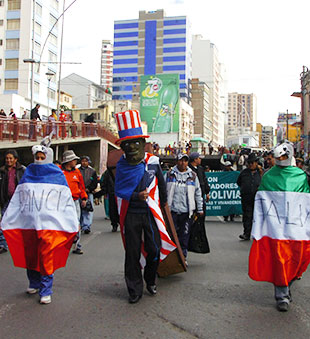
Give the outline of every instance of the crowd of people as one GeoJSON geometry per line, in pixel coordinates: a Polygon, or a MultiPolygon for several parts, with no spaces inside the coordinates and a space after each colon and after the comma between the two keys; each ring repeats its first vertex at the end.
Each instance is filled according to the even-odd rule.
{"type": "MultiPolygon", "coordinates": [[[[103,196],[108,203],[107,214],[110,218],[113,233],[120,227],[125,251],[125,279],[129,296],[129,303],[138,303],[143,294],[143,279],[151,296],[157,294],[156,273],[160,262],[179,246],[186,266],[188,265],[188,253],[191,234],[198,219],[204,225],[206,205],[210,198],[210,187],[207,180],[208,172],[201,165],[201,154],[185,149],[176,153],[176,164],[164,174],[156,153],[156,144],[153,144],[153,154],[145,151],[147,135],[143,135],[139,116],[129,116],[125,112],[117,113],[119,136],[117,143],[124,152],[116,166],[108,168],[99,179],[89,156],[77,156],[73,150],[64,151],[61,162],[53,161],[53,152],[50,147],[51,137],[45,138],[40,145],[33,146],[34,163],[26,167],[20,164],[16,150],[8,150],[5,154],[5,164],[0,169],[0,202],[2,218],[0,237],[0,254],[10,251],[15,265],[26,268],[29,281],[28,293],[33,294],[39,292],[41,304],[50,304],[54,270],[65,265],[70,248],[74,254],[83,254],[81,235],[91,233],[95,200],[103,196]],[[21,250],[15,251],[20,244],[16,228],[26,223],[38,233],[27,240],[37,248],[38,254],[33,257],[33,246],[25,246],[23,259],[19,258],[21,250]],[[162,211],[169,207],[178,241],[168,233],[162,211]],[[62,232],[62,241],[55,247],[55,236],[44,237],[44,230],[62,232]],[[46,203],[38,208],[35,196],[38,190],[46,203]],[[57,185],[68,187],[64,194],[70,194],[66,198],[56,189],[57,185]],[[127,120],[138,122],[138,126],[132,126],[127,120]],[[44,226],[37,220],[48,220],[44,226]],[[33,190],[32,198],[28,197],[29,190],[33,190]],[[32,215],[35,208],[37,215],[32,215]]],[[[242,242],[252,240],[249,263],[249,275],[254,280],[274,283],[276,304],[279,311],[287,311],[291,300],[291,284],[300,278],[310,262],[308,245],[310,204],[308,200],[310,191],[303,158],[295,158],[293,146],[288,142],[283,142],[272,150],[261,153],[244,151],[230,152],[225,148],[220,148],[222,171],[240,170],[237,182],[240,192],[243,215],[243,232],[239,237],[242,242]]],[[[235,215],[226,215],[223,220],[234,220],[235,215]]],[[[129,111],[134,115],[139,115],[139,111],[129,111]]]]}

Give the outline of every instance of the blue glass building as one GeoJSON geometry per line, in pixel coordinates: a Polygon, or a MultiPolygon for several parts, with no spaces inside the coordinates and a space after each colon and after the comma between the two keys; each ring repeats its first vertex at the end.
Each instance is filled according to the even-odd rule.
{"type": "Polygon", "coordinates": [[[113,100],[131,100],[139,97],[140,81],[139,77],[142,75],[165,74],[179,74],[180,84],[180,95],[185,101],[189,101],[189,91],[188,84],[191,77],[191,37],[190,26],[188,20],[185,16],[179,17],[165,17],[163,10],[151,12],[139,11],[139,19],[135,20],[129,20],[115,21],[114,26],[114,46],[113,69],[113,100]]]}

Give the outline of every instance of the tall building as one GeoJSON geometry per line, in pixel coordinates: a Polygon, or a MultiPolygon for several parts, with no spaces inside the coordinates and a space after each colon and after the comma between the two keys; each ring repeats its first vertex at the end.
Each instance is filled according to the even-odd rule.
{"type": "Polygon", "coordinates": [[[139,11],[139,19],[129,20],[115,21],[114,26],[114,47],[113,70],[113,100],[130,100],[137,101],[139,97],[140,83],[139,77],[143,75],[166,74],[179,74],[179,80],[180,96],[186,101],[190,101],[189,95],[188,82],[191,77],[191,42],[190,25],[186,16],[170,17],[166,17],[163,10],[151,11],[153,12],[139,11]]]}
{"type": "Polygon", "coordinates": [[[191,83],[192,97],[192,106],[194,110],[194,133],[195,137],[200,137],[208,142],[212,139],[212,122],[210,114],[210,100],[209,98],[210,90],[207,84],[203,82],[198,79],[192,79],[191,83]]]}
{"type": "Polygon", "coordinates": [[[102,40],[101,55],[101,68],[100,81],[100,85],[106,88],[112,88],[113,74],[113,45],[111,41],[109,40],[102,40]]]}
{"type": "Polygon", "coordinates": [[[41,115],[48,114],[47,109],[56,107],[57,95],[56,97],[57,88],[56,84],[59,38],[58,40],[59,30],[56,22],[59,15],[60,1],[56,0],[51,0],[44,3],[40,0],[31,1],[11,0],[0,1],[0,96],[1,107],[8,111],[11,106],[19,117],[25,109],[31,110],[31,96],[33,99],[33,105],[37,103],[41,105],[40,111],[41,115]],[[31,81],[32,77],[33,72],[33,82],[31,81]]]}
{"type": "Polygon", "coordinates": [[[271,126],[263,126],[262,129],[261,143],[261,147],[265,148],[270,149],[273,147],[273,139],[274,141],[273,132],[273,127],[271,126]]]}
{"type": "Polygon", "coordinates": [[[218,55],[218,51],[215,45],[208,40],[204,40],[201,35],[194,35],[192,41],[192,74],[193,78],[199,78],[199,80],[204,82],[210,87],[210,108],[212,124],[213,124],[212,131],[212,140],[215,145],[222,145],[224,138],[224,120],[220,115],[220,88],[222,81],[221,68],[218,55]]]}
{"type": "Polygon", "coordinates": [[[237,127],[242,127],[247,128],[251,131],[255,131],[256,127],[257,117],[257,106],[256,97],[254,93],[248,94],[240,94],[236,92],[228,93],[228,112],[227,110],[228,118],[228,129],[233,129],[237,127]]]}

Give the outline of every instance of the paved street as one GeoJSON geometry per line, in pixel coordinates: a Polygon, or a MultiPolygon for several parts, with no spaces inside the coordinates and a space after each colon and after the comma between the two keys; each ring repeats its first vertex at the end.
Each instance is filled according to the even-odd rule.
{"type": "Polygon", "coordinates": [[[307,272],[301,281],[297,282],[292,288],[293,302],[288,313],[280,313],[275,309],[272,284],[252,282],[247,275],[247,264],[250,242],[239,242],[238,237],[242,228],[240,219],[233,223],[224,223],[214,216],[206,222],[211,251],[208,255],[189,254],[189,272],[159,279],[158,284],[158,296],[152,297],[146,292],[138,304],[132,305],[127,303],[127,293],[123,276],[124,251],[122,247],[120,233],[112,233],[109,221],[103,219],[102,206],[96,207],[94,225],[92,233],[81,238],[85,254],[81,256],[71,254],[66,268],[55,272],[54,292],[51,305],[39,305],[37,295],[29,296],[25,293],[27,282],[25,270],[13,267],[10,255],[5,253],[0,256],[0,338],[198,338],[310,338],[310,276],[307,272]]]}

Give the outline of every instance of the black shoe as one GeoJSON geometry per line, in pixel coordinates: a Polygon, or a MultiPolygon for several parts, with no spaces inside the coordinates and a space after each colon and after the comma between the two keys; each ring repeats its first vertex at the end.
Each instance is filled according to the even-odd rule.
{"type": "Polygon", "coordinates": [[[89,229],[85,229],[87,230],[84,230],[84,234],[89,234],[91,231],[89,229]]]}
{"type": "Polygon", "coordinates": [[[146,288],[151,295],[156,295],[157,291],[157,289],[156,285],[147,285],[146,288]]]}
{"type": "Polygon", "coordinates": [[[112,232],[117,232],[117,225],[115,226],[116,225],[112,225],[112,232]]]}
{"type": "Polygon", "coordinates": [[[129,300],[128,298],[129,303],[133,304],[138,302],[141,298],[141,296],[137,296],[136,295],[132,296],[129,296],[129,300]]]}
{"type": "Polygon", "coordinates": [[[8,252],[8,251],[9,250],[4,247],[0,247],[0,254],[2,254],[8,252]]]}
{"type": "Polygon", "coordinates": [[[78,248],[74,250],[73,249],[72,253],[82,255],[83,253],[84,252],[80,249],[78,248]]]}
{"type": "Polygon", "coordinates": [[[248,236],[243,234],[238,236],[240,237],[239,238],[242,240],[250,240],[250,236],[248,236]]]}
{"type": "Polygon", "coordinates": [[[230,220],[232,222],[234,222],[234,217],[231,217],[230,220]]]}
{"type": "Polygon", "coordinates": [[[228,217],[224,217],[224,221],[227,222],[228,222],[228,217]]]}
{"type": "Polygon", "coordinates": [[[286,302],[281,302],[277,304],[277,307],[278,311],[283,312],[287,312],[288,310],[289,304],[286,302]]]}

